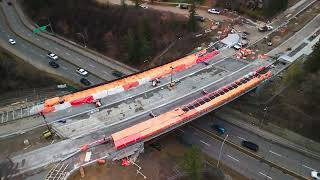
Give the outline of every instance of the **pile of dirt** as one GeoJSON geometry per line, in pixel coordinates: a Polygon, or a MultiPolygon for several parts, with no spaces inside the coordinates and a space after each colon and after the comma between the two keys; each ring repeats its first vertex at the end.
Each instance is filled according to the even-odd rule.
{"type": "Polygon", "coordinates": [[[143,62],[147,59],[151,59],[161,52],[179,37],[188,35],[187,28],[187,18],[183,16],[174,14],[170,12],[162,12],[151,9],[136,8],[133,6],[105,5],[99,4],[92,0],[70,0],[66,1],[46,0],[25,0],[22,4],[29,16],[40,25],[49,24],[48,17],[52,23],[54,32],[59,34],[81,44],[85,42],[90,48],[94,49],[103,54],[114,58],[125,63],[139,68],[145,66],[143,62]]]}

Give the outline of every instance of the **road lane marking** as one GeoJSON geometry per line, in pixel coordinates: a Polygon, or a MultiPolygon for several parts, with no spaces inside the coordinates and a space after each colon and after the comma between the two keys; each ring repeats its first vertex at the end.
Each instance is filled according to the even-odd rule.
{"type": "Polygon", "coordinates": [[[273,151],[269,150],[269,152],[280,157],[282,156],[282,155],[273,151]]]}
{"type": "Polygon", "coordinates": [[[209,147],[211,145],[207,143],[202,140],[199,141],[209,147]]]}
{"type": "Polygon", "coordinates": [[[35,39],[38,41],[40,41],[40,39],[38,38],[35,39]]]}
{"type": "Polygon", "coordinates": [[[27,47],[23,44],[20,45],[24,48],[25,48],[27,47]]]}
{"type": "Polygon", "coordinates": [[[271,177],[261,172],[258,173],[260,174],[268,178],[269,179],[273,179],[271,177]]]}
{"type": "Polygon", "coordinates": [[[177,129],[183,133],[184,133],[186,132],[180,129],[177,129]]]}
{"type": "Polygon", "coordinates": [[[80,58],[76,57],[76,58],[78,61],[82,61],[80,58]]]}
{"type": "Polygon", "coordinates": [[[109,73],[105,71],[101,71],[104,72],[102,73],[109,74],[109,73]]]}
{"type": "Polygon", "coordinates": [[[95,68],[95,66],[91,64],[88,65],[92,67],[95,68]]]}
{"type": "Polygon", "coordinates": [[[39,55],[44,58],[45,58],[45,56],[41,54],[39,55]]]}
{"type": "Polygon", "coordinates": [[[56,50],[59,50],[59,48],[55,47],[56,50]]]}
{"type": "Polygon", "coordinates": [[[238,162],[240,161],[232,156],[228,155],[227,154],[228,157],[238,162]]]}
{"type": "Polygon", "coordinates": [[[71,54],[67,52],[66,51],[66,55],[70,56],[71,54]]]}
{"type": "Polygon", "coordinates": [[[49,46],[49,43],[47,42],[44,43],[49,46]]]}
{"type": "Polygon", "coordinates": [[[33,36],[30,34],[28,34],[28,36],[33,36]]]}
{"type": "Polygon", "coordinates": [[[236,136],[240,139],[246,141],[246,139],[239,136],[236,136]]]}
{"type": "Polygon", "coordinates": [[[306,165],[302,164],[302,166],[306,168],[312,170],[316,170],[306,165]]]}
{"type": "Polygon", "coordinates": [[[67,70],[69,68],[62,66],[61,65],[62,69],[67,70]]]}

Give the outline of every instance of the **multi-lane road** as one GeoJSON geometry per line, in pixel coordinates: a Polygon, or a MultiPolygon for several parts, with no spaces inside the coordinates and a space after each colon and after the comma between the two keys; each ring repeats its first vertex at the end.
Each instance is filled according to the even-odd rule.
{"type": "MultiPolygon", "coordinates": [[[[268,62],[264,60],[263,62],[256,62],[248,64],[243,62],[230,59],[223,57],[233,53],[233,50],[228,49],[221,54],[209,62],[214,66],[207,66],[200,64],[183,72],[174,75],[174,79],[179,80],[175,89],[169,89],[166,84],[170,82],[169,77],[161,79],[161,86],[153,89],[150,84],[135,88],[129,92],[117,94],[117,96],[112,96],[102,100],[105,107],[97,113],[89,113],[95,108],[91,105],[86,105],[47,115],[47,121],[52,122],[64,119],[68,119],[67,123],[57,127],[60,131],[64,131],[71,134],[67,136],[75,139],[71,139],[57,143],[41,149],[13,157],[12,160],[20,164],[18,168],[26,170],[31,167],[38,167],[52,161],[56,161],[78,149],[78,146],[100,138],[103,133],[107,135],[112,132],[126,127],[149,118],[151,110],[155,114],[159,114],[186,103],[201,96],[203,88],[212,91],[229,83],[249,72],[253,70],[260,65],[268,62]],[[88,135],[90,131],[94,132],[88,135]],[[21,164],[23,159],[24,165],[21,164]]],[[[259,179],[263,178],[286,179],[290,177],[278,171],[258,162],[250,157],[238,155],[237,151],[229,147],[228,153],[223,157],[225,162],[230,162],[231,168],[233,164],[241,167],[240,163],[237,165],[234,161],[238,162],[247,162],[253,170],[241,169],[240,171],[249,173],[253,177],[259,179]]],[[[283,156],[278,149],[272,149],[267,146],[266,151],[261,151],[266,157],[271,159],[275,156],[283,156]]],[[[304,162],[300,164],[299,168],[303,165],[312,168],[318,164],[308,164],[304,162]]],[[[202,142],[194,138],[195,141],[202,143],[202,145],[209,146],[204,143],[210,144],[204,140],[213,140],[205,138],[202,142]]],[[[38,56],[39,62],[48,62],[46,58],[42,59],[38,56]]],[[[229,127],[231,132],[236,132],[231,136],[236,136],[237,131],[229,127]]],[[[238,136],[244,139],[249,139],[253,136],[238,136]]],[[[27,43],[24,40],[17,37],[17,42],[21,41],[27,43]]],[[[240,138],[234,139],[235,143],[239,143],[240,138]]],[[[8,33],[6,39],[15,34],[8,33]]],[[[5,29],[6,26],[1,24],[1,28],[5,29]]],[[[63,57],[69,57],[66,53],[63,57]]],[[[4,32],[9,32],[8,28],[4,32]]],[[[39,36],[32,34],[36,38],[39,36]]],[[[30,43],[30,47],[35,43],[30,43]]],[[[21,46],[11,46],[15,48],[21,46]]],[[[44,50],[39,48],[39,52],[44,50]]]]}
{"type": "Polygon", "coordinates": [[[18,42],[13,46],[9,48],[10,50],[14,49],[14,54],[20,55],[22,59],[31,59],[30,63],[41,69],[54,73],[78,83],[82,75],[76,74],[76,69],[80,67],[85,69],[91,74],[87,78],[93,85],[116,79],[112,72],[116,71],[112,68],[104,65],[78,52],[72,50],[58,43],[33,32],[27,27],[24,24],[19,17],[13,5],[8,5],[5,1],[1,1],[1,20],[0,24],[1,38],[5,46],[10,46],[7,39],[11,38],[18,42]],[[52,52],[58,55],[60,58],[57,62],[61,68],[48,70],[51,68],[48,64],[49,60],[46,56],[48,52],[52,52]]]}
{"type": "MultiPolygon", "coordinates": [[[[309,177],[312,170],[319,170],[320,164],[318,160],[301,153],[289,148],[276,143],[270,141],[256,134],[254,134],[243,129],[218,118],[201,117],[190,126],[185,128],[185,134],[189,134],[195,132],[202,137],[200,138],[196,136],[190,139],[195,139],[192,141],[201,141],[196,143],[201,145],[201,147],[205,149],[211,147],[209,143],[206,144],[207,141],[216,143],[217,139],[209,135],[210,133],[218,135],[218,133],[210,127],[214,124],[217,124],[225,128],[225,133],[222,137],[228,136],[227,140],[231,142],[240,146],[241,142],[245,140],[257,143],[259,146],[259,150],[256,154],[265,159],[305,177],[309,177]],[[205,133],[193,127],[201,128],[205,133]],[[208,145],[206,147],[202,145],[208,145]]],[[[232,151],[232,152],[228,149],[225,150],[222,157],[228,157],[234,160],[234,165],[238,165],[240,169],[240,172],[247,174],[245,172],[247,168],[254,169],[257,173],[256,169],[260,166],[251,166],[255,164],[248,163],[248,167],[242,166],[247,161],[239,161],[247,156],[239,151],[232,151]]],[[[221,141],[219,141],[218,145],[214,144],[211,149],[219,149],[221,145],[221,141]]],[[[277,176],[273,179],[282,179],[277,176]]],[[[187,140],[191,138],[187,137],[184,139],[187,140]]],[[[210,155],[215,155],[211,153],[210,155]]]]}

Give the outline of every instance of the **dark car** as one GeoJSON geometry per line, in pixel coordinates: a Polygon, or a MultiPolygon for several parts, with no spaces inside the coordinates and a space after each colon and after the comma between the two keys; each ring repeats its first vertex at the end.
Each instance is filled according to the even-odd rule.
{"type": "Polygon", "coordinates": [[[113,73],[112,71],[112,75],[114,75],[114,76],[119,78],[124,76],[124,74],[118,71],[114,71],[113,73]]]}
{"type": "Polygon", "coordinates": [[[88,80],[84,78],[81,78],[80,81],[81,83],[87,86],[91,85],[91,82],[88,80]]]}
{"type": "Polygon", "coordinates": [[[252,142],[248,141],[242,141],[241,145],[253,151],[257,152],[259,150],[259,146],[256,144],[252,142]]]}
{"type": "Polygon", "coordinates": [[[49,65],[54,68],[59,68],[59,64],[53,61],[51,61],[50,60],[49,65]]]}
{"type": "Polygon", "coordinates": [[[203,22],[205,21],[205,18],[199,15],[195,15],[195,19],[198,21],[203,22]]]}
{"type": "Polygon", "coordinates": [[[12,2],[7,2],[7,3],[10,7],[12,4],[12,2]]]}
{"type": "Polygon", "coordinates": [[[179,5],[180,9],[188,9],[190,7],[186,4],[181,4],[179,5]]]}
{"type": "Polygon", "coordinates": [[[223,133],[224,135],[225,129],[222,125],[214,124],[210,127],[213,129],[218,132],[218,133],[222,135],[223,133]]]}

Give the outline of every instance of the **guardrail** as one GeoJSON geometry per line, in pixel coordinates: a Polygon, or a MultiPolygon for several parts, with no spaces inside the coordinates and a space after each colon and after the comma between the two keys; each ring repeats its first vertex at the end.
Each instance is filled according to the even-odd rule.
{"type": "MultiPolygon", "coordinates": [[[[288,174],[298,179],[304,180],[308,180],[309,179],[292,171],[276,164],[270,161],[269,161],[258,155],[245,149],[242,147],[230,141],[226,140],[225,143],[229,145],[239,151],[264,163],[270,165],[268,166],[276,168],[282,171],[283,173],[288,174]]],[[[221,137],[211,132],[201,128],[192,124],[190,124],[190,127],[194,128],[194,129],[199,131],[205,134],[222,142],[225,140],[221,137]]]]}

